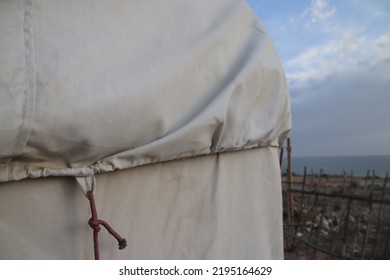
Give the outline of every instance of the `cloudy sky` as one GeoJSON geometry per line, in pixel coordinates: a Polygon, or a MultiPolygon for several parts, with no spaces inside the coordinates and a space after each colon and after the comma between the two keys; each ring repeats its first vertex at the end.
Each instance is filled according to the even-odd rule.
{"type": "Polygon", "coordinates": [[[293,144],[294,156],[351,155],[390,155],[390,0],[246,0],[260,18],[274,42],[284,66],[289,84],[293,117],[293,130],[291,136],[293,144]]]}

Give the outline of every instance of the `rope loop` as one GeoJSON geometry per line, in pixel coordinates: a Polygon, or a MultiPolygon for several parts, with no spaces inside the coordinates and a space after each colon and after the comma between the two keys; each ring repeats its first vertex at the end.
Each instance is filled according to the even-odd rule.
{"type": "Polygon", "coordinates": [[[94,220],[93,218],[90,218],[88,222],[89,226],[95,231],[98,232],[101,230],[100,224],[98,220],[94,220]]]}
{"type": "Polygon", "coordinates": [[[89,226],[93,229],[94,251],[95,255],[95,259],[98,260],[100,259],[99,252],[98,233],[101,229],[100,225],[101,226],[103,226],[112,236],[116,238],[118,242],[118,246],[119,250],[121,250],[127,247],[127,243],[126,239],[122,238],[119,234],[112,229],[108,223],[103,220],[99,220],[97,217],[97,213],[96,208],[93,191],[87,191],[87,196],[90,202],[91,212],[92,216],[89,220],[88,222],[89,226]]]}

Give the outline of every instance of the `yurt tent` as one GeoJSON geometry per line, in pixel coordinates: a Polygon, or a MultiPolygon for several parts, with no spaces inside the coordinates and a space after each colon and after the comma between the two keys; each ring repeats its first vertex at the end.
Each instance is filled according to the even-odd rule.
{"type": "Polygon", "coordinates": [[[0,2],[0,259],[92,259],[97,245],[103,259],[283,259],[281,184],[277,152],[291,126],[288,91],[283,70],[271,41],[260,22],[244,0],[150,0],[146,1],[60,0],[16,0],[0,2]],[[114,231],[123,250],[119,250],[115,238],[104,228],[109,225],[114,231]]]}

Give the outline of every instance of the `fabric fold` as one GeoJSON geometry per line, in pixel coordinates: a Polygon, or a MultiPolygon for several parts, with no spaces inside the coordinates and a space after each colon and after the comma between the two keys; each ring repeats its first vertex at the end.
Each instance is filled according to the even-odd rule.
{"type": "Polygon", "coordinates": [[[76,177],[76,180],[81,190],[85,195],[88,199],[88,192],[90,192],[90,191],[94,193],[96,189],[96,179],[94,175],[90,175],[92,176],[78,177],[76,177]]]}

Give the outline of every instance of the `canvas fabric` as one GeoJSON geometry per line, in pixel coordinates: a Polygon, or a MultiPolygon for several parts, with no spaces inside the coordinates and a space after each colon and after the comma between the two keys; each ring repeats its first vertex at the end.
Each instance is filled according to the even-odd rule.
{"type": "MultiPolygon", "coordinates": [[[[109,173],[96,175],[97,190],[95,195],[98,217],[108,222],[112,228],[127,240],[128,247],[123,250],[118,250],[118,243],[103,227],[99,234],[100,259],[279,259],[283,259],[283,245],[281,187],[276,149],[265,148],[205,156],[165,163],[160,163],[109,173]]],[[[83,195],[74,179],[66,177],[49,177],[4,183],[0,188],[0,259],[94,259],[92,231],[87,222],[91,216],[88,202],[83,195]]]]}
{"type": "Polygon", "coordinates": [[[262,24],[244,0],[167,0],[131,1],[75,0],[63,1],[33,0],[0,1],[0,259],[87,259],[92,257],[92,231],[87,224],[90,214],[88,202],[80,191],[95,191],[99,213],[130,241],[128,250],[117,252],[115,240],[102,234],[101,249],[103,257],[117,259],[125,258],[152,259],[175,258],[200,259],[283,258],[281,211],[280,170],[278,164],[277,149],[285,139],[291,127],[290,106],[286,78],[274,47],[262,24]]]}
{"type": "Polygon", "coordinates": [[[0,78],[1,99],[0,118],[0,181],[4,182],[29,178],[52,176],[85,176],[119,169],[201,155],[266,146],[277,146],[290,126],[289,100],[284,73],[273,46],[261,23],[243,0],[188,1],[170,0],[130,1],[72,0],[66,1],[19,0],[0,2],[0,53],[1,57],[0,78]]]}

